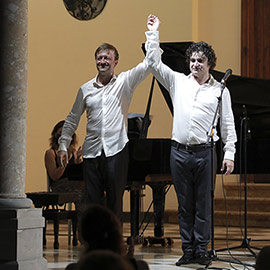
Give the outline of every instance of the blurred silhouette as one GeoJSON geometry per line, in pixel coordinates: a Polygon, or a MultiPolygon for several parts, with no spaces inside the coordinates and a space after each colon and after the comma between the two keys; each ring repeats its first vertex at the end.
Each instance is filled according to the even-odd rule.
{"type": "MultiPolygon", "coordinates": [[[[90,252],[97,250],[108,250],[113,252],[127,259],[133,266],[135,270],[148,270],[149,268],[146,262],[142,260],[136,260],[133,255],[134,251],[134,246],[132,245],[127,248],[124,244],[120,220],[117,217],[113,212],[104,206],[94,204],[90,206],[83,212],[80,223],[80,236],[81,242],[83,246],[80,258],[80,262],[90,252]]],[[[66,270],[72,270],[77,269],[78,264],[73,263],[67,266],[66,270]]]]}
{"type": "Polygon", "coordinates": [[[270,246],[266,246],[262,248],[257,257],[255,266],[255,270],[269,270],[270,268],[270,246]]]}
{"type": "Polygon", "coordinates": [[[97,251],[92,251],[87,254],[78,264],[76,269],[79,270],[135,270],[135,269],[132,265],[127,259],[120,255],[108,250],[95,250],[97,251]]]}

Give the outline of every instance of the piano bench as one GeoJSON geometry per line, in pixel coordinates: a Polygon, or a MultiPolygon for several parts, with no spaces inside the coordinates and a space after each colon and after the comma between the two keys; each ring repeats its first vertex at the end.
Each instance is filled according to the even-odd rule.
{"type": "Polygon", "coordinates": [[[43,230],[43,244],[45,247],[46,243],[46,227],[47,221],[51,220],[53,221],[54,237],[54,249],[59,249],[59,243],[58,239],[59,233],[59,221],[62,220],[71,220],[72,222],[72,229],[73,237],[72,242],[73,246],[77,246],[78,245],[77,234],[77,213],[75,210],[55,209],[43,209],[43,216],[45,219],[45,226],[43,230]]]}
{"type": "Polygon", "coordinates": [[[46,246],[46,229],[47,221],[51,220],[53,221],[54,237],[54,248],[57,249],[59,248],[59,243],[58,239],[59,233],[59,220],[72,220],[72,229],[73,237],[72,242],[73,246],[77,246],[78,242],[77,237],[77,211],[75,210],[66,209],[65,205],[69,203],[73,203],[78,201],[78,195],[72,192],[68,193],[52,192],[32,192],[30,193],[26,193],[27,197],[31,199],[33,203],[36,208],[42,208],[42,214],[45,219],[45,225],[43,229],[43,245],[46,246]],[[64,206],[64,209],[59,207],[64,206]]]}
{"type": "Polygon", "coordinates": [[[59,247],[58,234],[59,236],[59,221],[62,220],[72,220],[72,232],[73,236],[72,243],[73,247],[78,245],[77,232],[77,211],[73,210],[46,209],[41,212],[44,214],[42,214],[45,219],[45,226],[43,230],[43,245],[46,246],[46,227],[47,221],[52,220],[53,222],[54,244],[53,242],[54,249],[58,249],[59,247]]]}
{"type": "Polygon", "coordinates": [[[131,181],[133,182],[128,182],[125,187],[125,190],[130,191],[136,191],[145,189],[145,182],[141,181],[131,181]]]}
{"type": "Polygon", "coordinates": [[[146,176],[145,181],[147,183],[157,183],[159,182],[171,184],[172,180],[172,178],[170,174],[150,174],[146,176]]]}

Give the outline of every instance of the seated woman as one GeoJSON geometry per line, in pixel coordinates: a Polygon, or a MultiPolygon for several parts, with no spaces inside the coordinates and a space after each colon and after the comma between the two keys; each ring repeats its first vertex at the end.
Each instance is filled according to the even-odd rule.
{"type": "MultiPolygon", "coordinates": [[[[127,251],[124,245],[122,233],[121,224],[119,220],[113,212],[104,206],[92,204],[83,213],[81,219],[80,228],[81,240],[83,247],[80,258],[80,262],[82,260],[91,252],[99,250],[104,251],[111,251],[121,256],[127,260],[131,264],[135,270],[149,270],[149,266],[145,261],[141,260],[136,260],[133,255],[134,250],[132,245],[127,251]]],[[[66,270],[78,270],[78,263],[72,263],[67,266],[66,270]]]]}
{"type": "Polygon", "coordinates": [[[77,142],[77,137],[75,133],[73,136],[72,141],[68,150],[69,160],[68,165],[64,168],[60,167],[58,163],[57,156],[57,151],[59,146],[58,141],[61,134],[63,125],[65,121],[64,120],[57,123],[54,127],[51,133],[50,142],[50,147],[45,153],[45,166],[47,171],[47,175],[49,180],[49,185],[50,189],[54,192],[73,192],[77,193],[79,200],[75,205],[76,209],[81,212],[82,204],[81,205],[84,184],[83,181],[73,181],[68,179],[68,171],[69,167],[82,162],[82,150],[80,146],[77,150],[76,148],[77,142]]]}

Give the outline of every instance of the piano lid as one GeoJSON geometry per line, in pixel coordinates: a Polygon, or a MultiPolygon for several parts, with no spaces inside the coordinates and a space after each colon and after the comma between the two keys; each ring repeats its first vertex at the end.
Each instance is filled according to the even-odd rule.
{"type": "MultiPolygon", "coordinates": [[[[270,80],[253,78],[246,77],[234,75],[229,77],[227,82],[227,86],[230,92],[235,120],[236,128],[238,131],[238,126],[242,117],[246,114],[249,119],[249,125],[251,132],[252,138],[263,138],[270,137],[270,80]]],[[[218,71],[212,70],[211,72],[214,77],[219,81],[220,81],[224,73],[218,71]]]]}
{"type": "MultiPolygon", "coordinates": [[[[244,116],[246,114],[249,120],[249,128],[251,132],[251,138],[248,142],[248,147],[247,151],[248,159],[248,173],[270,173],[269,158],[268,158],[270,151],[270,80],[244,77],[243,76],[231,75],[227,81],[227,86],[230,92],[235,120],[235,125],[238,137],[236,161],[242,158],[239,153],[240,129],[241,120],[244,116]]],[[[194,42],[172,42],[170,43],[160,43],[160,47],[164,51],[162,55],[162,61],[171,68],[171,69],[188,75],[190,71],[185,59],[185,50],[194,42]]],[[[166,89],[159,83],[158,83],[163,95],[172,114],[173,114],[173,108],[170,96],[166,89]]],[[[210,72],[217,81],[221,81],[221,80],[225,73],[215,70],[211,70],[210,72]]],[[[142,44],[142,48],[145,54],[144,44],[142,44]]]]}

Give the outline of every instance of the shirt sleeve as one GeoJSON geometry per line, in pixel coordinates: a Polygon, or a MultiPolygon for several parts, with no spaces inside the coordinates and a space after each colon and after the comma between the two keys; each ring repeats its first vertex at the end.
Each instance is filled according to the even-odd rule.
{"type": "Polygon", "coordinates": [[[151,71],[158,81],[171,93],[174,88],[175,80],[175,75],[176,73],[170,68],[162,62],[161,56],[163,51],[162,50],[159,45],[159,32],[157,31],[147,31],[145,34],[147,40],[145,44],[146,54],[146,59],[147,63],[151,66],[151,71]]]}
{"type": "Polygon", "coordinates": [[[126,79],[128,84],[128,86],[131,92],[133,92],[134,89],[150,74],[151,70],[149,65],[145,58],[144,61],[140,63],[135,67],[125,72],[126,79]]]}
{"type": "Polygon", "coordinates": [[[235,129],[234,118],[231,105],[231,100],[229,92],[227,88],[225,88],[224,91],[222,98],[222,102],[220,114],[221,137],[224,144],[224,159],[234,160],[235,148],[235,144],[237,140],[236,132],[235,129]]]}
{"type": "Polygon", "coordinates": [[[61,135],[58,141],[59,145],[59,146],[58,150],[67,151],[72,139],[72,137],[78,126],[80,119],[80,118],[83,113],[85,109],[85,101],[84,101],[82,89],[80,88],[77,95],[76,99],[74,103],[71,111],[67,117],[64,124],[61,135]]]}

